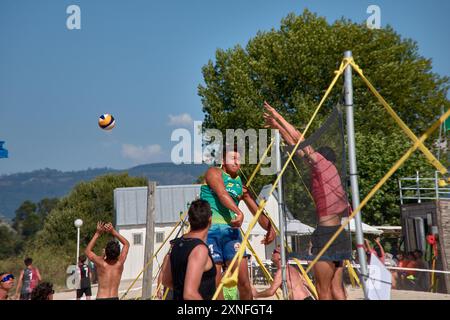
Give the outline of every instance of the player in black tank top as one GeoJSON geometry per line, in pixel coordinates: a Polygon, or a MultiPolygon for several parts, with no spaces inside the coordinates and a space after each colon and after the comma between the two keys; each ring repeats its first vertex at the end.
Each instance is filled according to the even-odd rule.
{"type": "MultiPolygon", "coordinates": [[[[205,243],[201,240],[196,238],[185,238],[181,237],[174,242],[170,258],[172,272],[174,296],[174,300],[183,300],[184,285],[189,256],[194,248],[199,245],[204,245],[208,249],[205,243]]],[[[215,280],[216,274],[216,270],[210,251],[208,250],[208,254],[212,264],[211,269],[203,273],[198,291],[204,300],[211,300],[215,292],[216,288],[215,280]]]]}
{"type": "Polygon", "coordinates": [[[173,288],[174,300],[211,300],[216,290],[216,268],[209,249],[205,243],[207,238],[209,227],[211,226],[212,214],[210,205],[207,201],[199,199],[192,202],[188,212],[188,219],[190,226],[190,231],[182,237],[171,241],[172,247],[169,258],[163,265],[162,274],[162,284],[166,287],[173,288]]]}

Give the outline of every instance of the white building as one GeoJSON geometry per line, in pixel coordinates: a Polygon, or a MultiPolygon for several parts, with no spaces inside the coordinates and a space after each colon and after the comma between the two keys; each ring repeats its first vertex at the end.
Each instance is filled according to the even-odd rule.
{"type": "MultiPolygon", "coordinates": [[[[119,233],[125,237],[130,243],[130,248],[123,272],[122,279],[134,279],[144,267],[144,255],[146,231],[147,187],[135,187],[133,188],[119,188],[114,190],[114,202],[116,217],[116,227],[119,233]]],[[[191,202],[199,197],[201,185],[177,185],[173,186],[157,186],[156,192],[154,253],[159,249],[164,240],[171,232],[183,213],[187,210],[191,202]]],[[[249,241],[261,260],[269,260],[275,245],[279,243],[279,238],[266,248],[261,242],[266,232],[257,224],[250,234],[249,241]]],[[[278,225],[278,202],[274,195],[266,199],[270,186],[266,186],[259,195],[267,200],[266,210],[271,216],[274,222],[278,225]]],[[[310,234],[314,229],[294,220],[288,214],[288,222],[287,227],[289,235],[310,234]]],[[[154,277],[169,248],[169,241],[167,241],[158,254],[154,262],[153,271],[154,277]]],[[[252,215],[242,200],[239,206],[246,216],[242,227],[245,233],[252,217],[252,215]]],[[[177,230],[169,237],[172,239],[181,234],[177,230]]]]}

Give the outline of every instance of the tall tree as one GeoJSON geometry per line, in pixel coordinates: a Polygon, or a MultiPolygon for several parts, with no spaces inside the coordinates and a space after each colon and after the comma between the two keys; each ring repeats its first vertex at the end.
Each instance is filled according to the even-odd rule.
{"type": "MultiPolygon", "coordinates": [[[[289,14],[281,23],[280,28],[258,33],[254,38],[250,39],[245,48],[238,45],[231,49],[216,51],[215,61],[209,61],[203,68],[204,85],[198,87],[205,115],[204,128],[216,128],[224,132],[228,129],[263,128],[262,107],[263,101],[267,100],[302,131],[311,117],[313,112],[328,86],[346,50],[351,50],[355,60],[373,84],[412,130],[418,135],[425,131],[439,116],[442,106],[450,107],[447,97],[449,79],[432,72],[431,60],[419,55],[417,43],[410,39],[404,39],[390,27],[377,30],[368,29],[364,24],[359,24],[343,19],[330,24],[324,18],[305,10],[302,15],[289,14]]],[[[398,128],[396,124],[383,109],[358,77],[354,77],[355,129],[358,134],[358,164],[361,174],[361,195],[377,182],[381,172],[385,174],[395,161],[399,151],[410,145],[410,141],[398,128]],[[377,155],[375,164],[371,155],[377,155]]],[[[370,223],[398,223],[398,189],[395,184],[388,184],[389,188],[379,192],[366,209],[362,219],[370,223]]],[[[339,81],[308,133],[318,128],[333,106],[342,99],[343,82],[339,81]]],[[[434,171],[420,155],[416,161],[409,162],[403,167],[402,174],[411,176],[417,168],[434,171]]],[[[259,187],[270,181],[271,177],[259,177],[254,184],[259,187]]],[[[249,173],[255,166],[245,166],[244,171],[249,173]]]]}
{"type": "MultiPolygon", "coordinates": [[[[82,247],[86,245],[94,233],[98,220],[114,222],[114,207],[113,192],[115,188],[124,187],[147,186],[147,179],[140,177],[131,177],[126,174],[112,174],[99,177],[89,182],[84,182],[77,184],[67,197],[61,199],[56,206],[47,217],[43,230],[38,233],[36,244],[38,246],[55,246],[63,248],[68,251],[74,251],[76,244],[76,231],[74,225],[74,221],[79,218],[83,220],[81,243],[82,247]]],[[[99,247],[104,244],[104,238],[99,241],[99,247]]]]}

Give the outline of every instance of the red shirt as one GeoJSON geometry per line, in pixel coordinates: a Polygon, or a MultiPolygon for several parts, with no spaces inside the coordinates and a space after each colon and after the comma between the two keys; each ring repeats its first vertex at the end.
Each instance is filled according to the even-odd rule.
{"type": "Polygon", "coordinates": [[[312,195],[315,202],[317,215],[321,217],[335,214],[339,214],[349,207],[345,191],[344,191],[339,174],[335,165],[320,154],[317,151],[314,155],[317,161],[313,162],[310,162],[312,166],[312,195]]]}

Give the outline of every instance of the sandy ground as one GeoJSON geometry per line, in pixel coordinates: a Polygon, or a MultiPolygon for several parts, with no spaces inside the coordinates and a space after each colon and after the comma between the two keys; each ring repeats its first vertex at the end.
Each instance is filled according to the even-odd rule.
{"type": "MultiPolygon", "coordinates": [[[[54,300],[76,300],[76,290],[65,290],[67,291],[62,291],[54,293],[54,300]]],[[[125,299],[131,299],[136,298],[141,296],[142,290],[142,280],[138,280],[130,290],[125,299]]],[[[123,295],[132,283],[134,281],[123,280],[119,287],[119,298],[123,295]]],[[[95,299],[97,291],[97,284],[92,287],[92,295],[93,293],[92,299],[95,299]]],[[[84,296],[81,300],[85,300],[84,296]]]]}
{"type": "MultiPolygon", "coordinates": [[[[395,290],[391,290],[391,300],[450,300],[450,294],[438,294],[426,292],[395,290]]],[[[64,291],[55,293],[54,300],[75,300],[76,296],[75,290],[71,290],[69,291],[64,291]]],[[[142,281],[137,281],[127,295],[126,299],[131,299],[141,297],[142,281]]],[[[363,300],[363,293],[361,289],[357,288],[347,287],[348,296],[349,300],[363,300]]],[[[121,297],[132,283],[132,281],[125,280],[121,282],[119,289],[119,296],[121,297]]],[[[95,284],[92,288],[93,298],[94,300],[97,292],[97,287],[95,284]]],[[[257,290],[261,290],[265,288],[265,286],[256,286],[257,290]]],[[[272,300],[277,299],[274,297],[267,299],[272,300]]],[[[85,300],[84,296],[81,300],[85,300]]]]}
{"type": "MultiPolygon", "coordinates": [[[[450,300],[450,294],[442,294],[426,292],[416,291],[395,290],[391,290],[391,300],[450,300]]],[[[358,288],[356,289],[351,287],[347,288],[348,295],[349,300],[363,300],[364,296],[362,290],[358,288]]]]}

